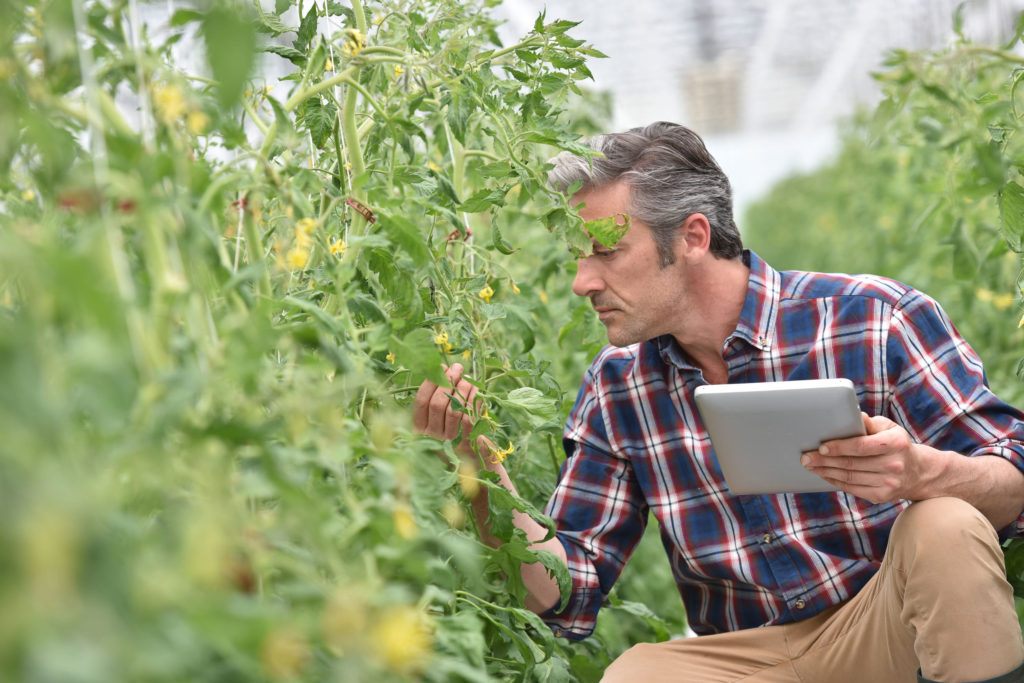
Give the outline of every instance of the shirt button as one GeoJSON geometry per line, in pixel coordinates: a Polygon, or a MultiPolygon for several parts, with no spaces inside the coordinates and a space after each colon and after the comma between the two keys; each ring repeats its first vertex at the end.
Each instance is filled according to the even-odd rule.
{"type": "Polygon", "coordinates": [[[798,599],[794,604],[794,608],[797,610],[803,610],[806,606],[806,601],[802,599],[798,599]]]}
{"type": "Polygon", "coordinates": [[[771,534],[769,533],[765,533],[761,538],[761,542],[764,544],[768,544],[772,542],[773,538],[771,534]]]}

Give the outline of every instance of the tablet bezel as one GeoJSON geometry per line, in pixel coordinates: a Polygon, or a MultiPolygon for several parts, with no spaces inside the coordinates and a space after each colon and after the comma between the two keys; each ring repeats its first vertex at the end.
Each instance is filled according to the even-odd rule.
{"type": "Polygon", "coordinates": [[[802,466],[799,459],[803,452],[814,450],[824,441],[861,435],[865,432],[854,385],[848,378],[713,385],[704,385],[694,390],[695,401],[730,492],[736,494],[765,494],[834,491],[838,489],[802,466]]]}

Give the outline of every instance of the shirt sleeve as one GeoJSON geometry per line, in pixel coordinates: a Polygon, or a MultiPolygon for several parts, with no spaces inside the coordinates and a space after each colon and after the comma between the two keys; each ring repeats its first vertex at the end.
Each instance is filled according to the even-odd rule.
{"type": "MultiPolygon", "coordinates": [[[[892,395],[888,416],[903,425],[916,441],[969,456],[992,455],[1005,458],[1024,473],[1024,414],[1001,400],[989,389],[980,358],[959,334],[948,317],[935,301],[919,292],[909,292],[894,310],[887,347],[887,369],[892,395]]],[[[1024,537],[1024,511],[1016,521],[999,533],[1004,537],[1024,537]]]]}
{"type": "Polygon", "coordinates": [[[545,511],[555,522],[558,537],[565,548],[572,582],[572,592],[566,608],[559,612],[553,610],[541,615],[557,635],[576,640],[589,636],[595,628],[598,611],[644,532],[648,510],[630,462],[610,444],[598,385],[593,372],[588,372],[567,422],[563,443],[568,457],[563,464],[555,490],[545,511]]]}

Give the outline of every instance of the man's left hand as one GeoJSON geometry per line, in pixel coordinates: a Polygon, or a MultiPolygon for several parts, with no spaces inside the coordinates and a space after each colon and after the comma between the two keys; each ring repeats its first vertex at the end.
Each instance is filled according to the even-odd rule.
{"type": "Polygon", "coordinates": [[[933,478],[936,464],[932,456],[934,451],[914,442],[904,428],[885,417],[872,417],[862,413],[866,435],[857,437],[833,440],[822,443],[818,450],[804,453],[801,460],[806,468],[842,490],[874,503],[879,503],[902,499],[918,500],[929,497],[927,489],[933,478]]]}

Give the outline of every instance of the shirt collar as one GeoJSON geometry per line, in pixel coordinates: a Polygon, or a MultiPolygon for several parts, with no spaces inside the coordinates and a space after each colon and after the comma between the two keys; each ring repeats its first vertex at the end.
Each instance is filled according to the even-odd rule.
{"type": "Polygon", "coordinates": [[[765,351],[771,348],[774,338],[774,332],[781,296],[781,275],[751,250],[744,250],[742,257],[744,262],[750,269],[747,293],[736,329],[730,337],[743,339],[755,347],[765,351]]]}
{"type": "MultiPolygon", "coordinates": [[[[774,338],[774,331],[781,295],[781,275],[751,250],[745,249],[742,254],[743,263],[750,268],[747,293],[737,326],[726,342],[734,338],[742,339],[755,348],[765,351],[771,348],[774,338]]],[[[689,358],[671,335],[663,335],[652,340],[663,360],[682,369],[696,369],[689,358]]]]}

